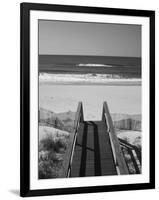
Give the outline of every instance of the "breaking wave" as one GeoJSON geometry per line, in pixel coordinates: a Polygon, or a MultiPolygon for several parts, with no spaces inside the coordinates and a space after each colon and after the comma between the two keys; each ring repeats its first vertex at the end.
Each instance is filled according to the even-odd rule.
{"type": "Polygon", "coordinates": [[[54,74],[44,73],[40,73],[39,78],[40,83],[86,83],[103,84],[113,82],[111,83],[120,82],[140,82],[141,80],[142,79],[134,78],[123,78],[119,75],[113,74],[54,74]]]}

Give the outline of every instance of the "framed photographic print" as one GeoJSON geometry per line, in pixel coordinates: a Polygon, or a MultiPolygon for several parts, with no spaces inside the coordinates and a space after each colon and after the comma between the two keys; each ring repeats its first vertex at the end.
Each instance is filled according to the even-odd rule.
{"type": "Polygon", "coordinates": [[[21,3],[21,10],[21,179],[20,184],[21,196],[29,196],[97,192],[146,189],[155,188],[155,15],[154,11],[93,7],[21,3]]]}

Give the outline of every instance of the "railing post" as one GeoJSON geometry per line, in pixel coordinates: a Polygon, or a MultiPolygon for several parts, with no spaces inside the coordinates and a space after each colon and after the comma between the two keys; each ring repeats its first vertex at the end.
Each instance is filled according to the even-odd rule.
{"type": "MultiPolygon", "coordinates": [[[[102,121],[105,122],[105,107],[103,103],[102,117],[102,121]]],[[[105,102],[104,101],[104,103],[105,103],[105,102]]]]}
{"type": "Polygon", "coordinates": [[[80,122],[83,122],[84,120],[83,110],[83,106],[82,102],[78,102],[80,103],[80,122]]]}

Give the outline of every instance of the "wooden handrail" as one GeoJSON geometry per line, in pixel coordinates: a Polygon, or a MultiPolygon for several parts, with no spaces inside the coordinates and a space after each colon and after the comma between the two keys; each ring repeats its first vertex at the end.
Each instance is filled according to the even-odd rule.
{"type": "Polygon", "coordinates": [[[77,137],[77,133],[79,125],[79,123],[84,121],[83,110],[83,106],[81,101],[80,103],[79,101],[78,106],[75,117],[74,126],[74,135],[72,145],[70,156],[69,160],[67,173],[66,177],[69,177],[70,176],[72,163],[74,152],[76,141],[77,137]]]}
{"type": "Polygon", "coordinates": [[[117,173],[120,174],[129,174],[129,172],[125,161],[124,156],[119,143],[117,136],[116,136],[112,120],[108,107],[107,103],[105,101],[103,105],[102,121],[105,121],[109,135],[112,148],[113,155],[115,164],[117,169],[117,173]]]}
{"type": "Polygon", "coordinates": [[[130,148],[134,150],[141,165],[141,153],[140,149],[136,146],[131,144],[120,138],[118,138],[119,141],[121,145],[124,145],[128,148],[130,148]]]}
{"type": "Polygon", "coordinates": [[[122,148],[126,149],[131,158],[131,160],[133,164],[134,168],[136,172],[136,174],[140,174],[141,172],[141,151],[136,146],[129,143],[121,139],[119,139],[120,144],[122,147],[122,148]],[[138,159],[138,163],[137,161],[138,159]]]}

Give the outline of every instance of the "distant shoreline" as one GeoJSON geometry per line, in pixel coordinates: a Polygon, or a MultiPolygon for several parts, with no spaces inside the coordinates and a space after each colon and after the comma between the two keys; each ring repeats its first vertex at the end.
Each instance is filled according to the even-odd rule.
{"type": "Polygon", "coordinates": [[[68,82],[70,83],[66,82],[61,83],[49,82],[39,82],[39,85],[61,85],[65,86],[65,85],[69,86],[67,85],[76,86],[78,85],[83,86],[88,86],[86,85],[90,86],[92,85],[111,86],[141,86],[141,82],[133,82],[135,83],[131,82],[127,82],[121,83],[123,82],[118,82],[112,83],[114,82],[110,83],[84,83],[78,82],[80,83],[68,82]]]}
{"type": "Polygon", "coordinates": [[[81,81],[59,81],[59,82],[44,80],[39,80],[39,85],[61,85],[66,86],[64,85],[78,86],[76,85],[84,86],[89,85],[87,86],[91,85],[95,86],[93,85],[110,86],[141,86],[142,84],[141,80],[122,80],[124,81],[120,80],[112,80],[111,82],[111,80],[107,82],[97,82],[81,81]]]}

